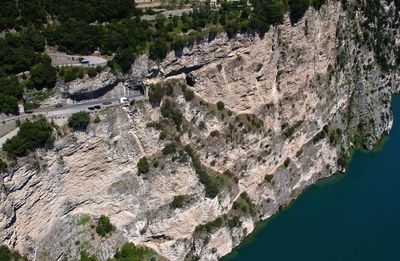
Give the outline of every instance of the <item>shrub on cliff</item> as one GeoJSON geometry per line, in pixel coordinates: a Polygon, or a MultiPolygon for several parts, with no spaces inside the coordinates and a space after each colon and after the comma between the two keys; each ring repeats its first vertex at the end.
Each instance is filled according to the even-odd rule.
{"type": "Polygon", "coordinates": [[[138,171],[143,174],[148,172],[150,168],[149,163],[146,157],[142,157],[137,164],[138,171]]]}
{"type": "Polygon", "coordinates": [[[96,77],[97,75],[97,70],[94,68],[89,68],[87,71],[89,77],[92,78],[96,77]]]}
{"type": "Polygon", "coordinates": [[[163,155],[167,155],[176,153],[176,145],[175,143],[171,143],[169,144],[168,144],[164,147],[162,151],[163,155]]]}
{"type": "Polygon", "coordinates": [[[174,196],[173,200],[170,205],[170,207],[174,209],[181,208],[183,207],[186,200],[187,200],[187,196],[183,195],[176,195],[178,196],[174,196]]]}
{"type": "Polygon", "coordinates": [[[2,245],[0,247],[0,260],[3,261],[22,261],[22,260],[26,261],[29,260],[25,257],[22,257],[17,251],[13,251],[9,249],[6,246],[2,245]]]}
{"type": "Polygon", "coordinates": [[[194,93],[191,89],[187,88],[187,86],[186,85],[182,85],[182,89],[184,97],[186,101],[189,101],[193,100],[194,96],[195,97],[194,93]]]}
{"type": "MultiPolygon", "coordinates": [[[[288,5],[289,3],[290,9],[290,17],[291,21],[293,24],[298,22],[304,15],[305,13],[308,9],[310,5],[310,0],[289,0],[288,5]]],[[[318,5],[318,1],[316,1],[317,6],[318,5]]]]}
{"type": "Polygon", "coordinates": [[[163,87],[159,84],[154,84],[149,87],[149,101],[152,105],[153,106],[159,106],[160,103],[165,94],[165,91],[163,87]]]}
{"type": "Polygon", "coordinates": [[[215,130],[211,132],[210,135],[212,137],[216,137],[220,135],[220,132],[217,130],[215,130]]]}
{"type": "Polygon", "coordinates": [[[177,129],[178,129],[179,131],[183,121],[183,116],[182,112],[178,109],[176,104],[172,101],[168,99],[166,99],[161,107],[161,113],[164,118],[168,118],[172,120],[175,124],[177,129]]]}
{"type": "Polygon", "coordinates": [[[113,261],[139,260],[151,260],[153,261],[162,260],[158,254],[153,250],[150,248],[143,246],[136,246],[132,243],[125,243],[122,247],[115,255],[113,261]]]}
{"type": "Polygon", "coordinates": [[[63,68],[60,72],[60,76],[63,77],[64,81],[68,83],[78,78],[83,78],[84,74],[83,73],[83,69],[78,67],[71,67],[69,68],[63,68]]]}
{"type": "Polygon", "coordinates": [[[215,198],[218,194],[219,193],[221,184],[214,178],[208,174],[206,170],[193,150],[190,145],[186,145],[184,148],[185,152],[191,157],[192,161],[192,165],[197,174],[199,178],[199,181],[204,185],[206,197],[211,198],[215,198]]]}
{"type": "Polygon", "coordinates": [[[217,104],[217,109],[219,110],[223,110],[224,108],[224,103],[222,101],[218,101],[217,104]]]}
{"type": "Polygon", "coordinates": [[[169,49],[168,43],[163,39],[158,39],[155,43],[151,44],[149,52],[149,58],[155,61],[160,61],[164,59],[167,56],[169,49]]]}
{"type": "Polygon", "coordinates": [[[75,129],[73,130],[85,131],[90,121],[89,113],[81,111],[83,112],[81,112],[75,113],[70,116],[68,120],[68,125],[69,127],[75,129]]]}
{"type": "Polygon", "coordinates": [[[98,259],[95,255],[91,255],[86,252],[87,251],[82,251],[80,254],[80,260],[78,261],[98,261],[98,259]]]}
{"type": "Polygon", "coordinates": [[[113,230],[113,227],[111,223],[110,222],[109,218],[104,215],[101,215],[98,221],[98,223],[96,227],[96,232],[99,236],[104,237],[113,230]]]}
{"type": "Polygon", "coordinates": [[[17,135],[7,141],[3,146],[3,150],[11,156],[15,156],[19,157],[27,155],[29,151],[32,151],[39,148],[50,148],[53,144],[54,140],[52,136],[53,127],[44,117],[40,117],[37,121],[27,121],[21,124],[20,129],[17,135]]]}
{"type": "Polygon", "coordinates": [[[8,166],[6,162],[1,159],[0,160],[0,173],[6,171],[8,166]]]}

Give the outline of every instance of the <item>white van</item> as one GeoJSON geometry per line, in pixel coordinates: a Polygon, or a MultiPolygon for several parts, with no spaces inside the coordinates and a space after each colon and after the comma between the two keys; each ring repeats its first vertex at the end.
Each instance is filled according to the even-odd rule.
{"type": "Polygon", "coordinates": [[[120,100],[121,105],[122,104],[126,104],[130,102],[129,101],[126,97],[121,97],[120,100]]]}

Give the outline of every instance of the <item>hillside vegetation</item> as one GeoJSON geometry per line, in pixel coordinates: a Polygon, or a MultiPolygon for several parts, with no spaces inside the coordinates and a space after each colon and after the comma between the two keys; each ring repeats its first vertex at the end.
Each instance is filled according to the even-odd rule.
{"type": "MultiPolygon", "coordinates": [[[[98,49],[109,55],[115,55],[113,60],[109,62],[109,66],[116,71],[127,72],[137,56],[148,51],[152,60],[163,60],[170,50],[178,50],[208,36],[211,40],[218,32],[226,31],[231,38],[238,32],[266,32],[270,25],[282,23],[284,14],[289,11],[294,22],[301,18],[310,5],[319,8],[325,0],[250,0],[254,7],[253,11],[244,1],[234,2],[222,2],[222,7],[218,10],[213,10],[207,5],[196,5],[192,13],[176,17],[167,18],[160,16],[153,21],[140,20],[143,10],[135,8],[132,0],[118,0],[114,1],[92,0],[88,1],[70,0],[60,2],[55,0],[28,0],[24,1],[4,0],[0,12],[0,30],[16,29],[17,33],[7,33],[5,38],[0,38],[0,113],[17,114],[17,102],[23,102],[24,89],[31,90],[52,89],[58,77],[68,82],[78,77],[83,77],[83,72],[75,72],[72,78],[68,72],[58,71],[51,66],[49,57],[43,54],[46,44],[57,47],[59,51],[80,54],[89,54],[98,49]],[[23,81],[17,81],[15,74],[22,74],[23,81]],[[30,71],[30,78],[25,74],[30,71]]],[[[25,106],[29,109],[38,106],[25,101],[25,106]]]]}

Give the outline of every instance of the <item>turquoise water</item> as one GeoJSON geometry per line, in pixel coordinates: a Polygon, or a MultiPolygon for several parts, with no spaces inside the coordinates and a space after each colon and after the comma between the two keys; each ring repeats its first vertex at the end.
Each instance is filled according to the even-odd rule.
{"type": "Polygon", "coordinates": [[[385,143],[377,150],[373,152],[354,152],[346,174],[340,174],[322,181],[306,190],[290,207],[257,227],[256,231],[229,256],[223,260],[235,261],[262,260],[279,261],[306,260],[337,261],[400,260],[400,96],[393,96],[393,108],[395,120],[390,136],[386,138],[385,143]]]}

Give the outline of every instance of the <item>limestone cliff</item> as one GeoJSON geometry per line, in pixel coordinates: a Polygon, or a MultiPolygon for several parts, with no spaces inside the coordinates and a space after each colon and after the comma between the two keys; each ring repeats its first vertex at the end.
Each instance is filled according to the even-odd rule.
{"type": "Polygon", "coordinates": [[[161,103],[161,107],[142,102],[127,108],[111,108],[99,113],[100,123],[92,122],[86,132],[72,132],[65,127],[58,128],[55,148],[50,151],[39,151],[34,155],[19,160],[0,180],[0,241],[23,252],[33,259],[46,260],[76,259],[82,250],[95,254],[103,260],[111,256],[126,241],[149,246],[169,260],[182,260],[187,259],[215,260],[226,254],[254,229],[255,222],[266,219],[284,207],[305,188],[318,180],[338,172],[344,167],[349,150],[355,145],[370,148],[392,127],[392,116],[390,105],[391,95],[399,90],[399,10],[382,0],[379,19],[369,20],[364,11],[356,8],[350,1],[344,9],[340,1],[329,0],[319,11],[309,10],[301,21],[292,27],[288,17],[283,24],[272,28],[264,35],[241,35],[229,40],[223,33],[211,41],[205,41],[185,48],[179,56],[171,52],[164,61],[156,65],[143,56],[133,65],[131,78],[159,82],[169,79],[164,88],[172,89],[161,103]],[[105,238],[99,237],[92,227],[101,213],[109,216],[116,229],[105,238]],[[175,79],[181,72],[191,72],[197,81],[192,88],[175,79]],[[137,163],[144,155],[150,160],[150,172],[143,174],[138,173],[137,163]],[[210,181],[218,185],[218,196],[210,196],[202,171],[206,172],[210,181]],[[379,33],[385,43],[379,50],[376,37],[376,25],[383,29],[379,33]],[[177,196],[184,196],[183,204],[176,208],[172,203],[177,196]],[[176,149],[168,153],[163,150],[167,144],[175,144],[176,149]],[[87,223],[78,222],[85,216],[91,217],[87,223]],[[171,113],[182,116],[181,121],[177,120],[171,113]],[[221,100],[225,106],[216,106],[221,100]],[[195,153],[191,155],[189,145],[195,153]]]}

